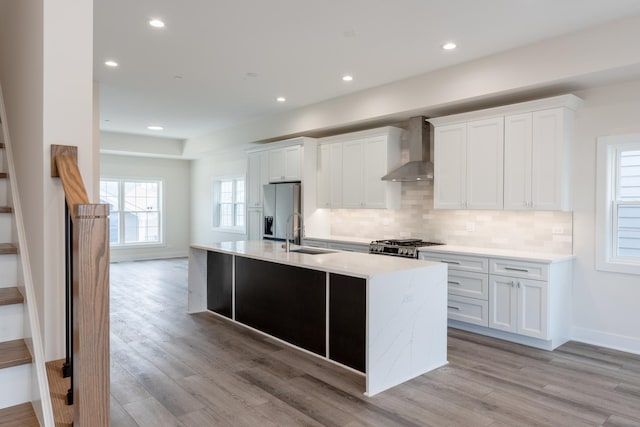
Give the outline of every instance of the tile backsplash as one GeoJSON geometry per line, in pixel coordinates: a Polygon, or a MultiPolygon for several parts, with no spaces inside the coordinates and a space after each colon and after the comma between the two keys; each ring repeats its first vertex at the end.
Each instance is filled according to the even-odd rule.
{"type": "Polygon", "coordinates": [[[446,244],[565,254],[572,254],[572,236],[573,212],[531,211],[441,210],[433,210],[433,182],[402,182],[402,202],[401,209],[394,210],[374,209],[332,209],[330,215],[331,235],[378,238],[420,238],[427,241],[442,242],[446,244]]]}

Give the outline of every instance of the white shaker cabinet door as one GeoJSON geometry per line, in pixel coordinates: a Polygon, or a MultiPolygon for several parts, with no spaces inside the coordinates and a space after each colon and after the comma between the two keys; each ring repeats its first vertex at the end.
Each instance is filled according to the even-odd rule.
{"type": "Polygon", "coordinates": [[[342,208],[342,185],[343,175],[342,152],[342,143],[335,143],[330,145],[329,169],[330,177],[329,181],[330,189],[330,202],[332,208],[342,208]]]}
{"type": "Polygon", "coordinates": [[[364,164],[362,160],[363,156],[363,145],[360,140],[343,142],[342,153],[343,163],[342,174],[342,206],[345,208],[359,208],[363,207],[364,201],[363,195],[364,189],[364,164]]]}
{"type": "Polygon", "coordinates": [[[532,177],[532,113],[525,113],[505,117],[504,163],[504,209],[511,210],[523,210],[532,209],[531,181],[532,177]]]}
{"type": "Polygon", "coordinates": [[[284,171],[285,181],[301,181],[302,146],[298,145],[286,147],[283,149],[284,153],[284,171]]]}
{"type": "Polygon", "coordinates": [[[316,192],[317,204],[319,208],[331,208],[331,152],[329,144],[325,144],[318,147],[316,186],[317,186],[316,192]]]}
{"type": "Polygon", "coordinates": [[[317,170],[317,206],[320,208],[342,208],[342,143],[333,143],[331,144],[323,144],[318,147],[317,170]]]}
{"type": "Polygon", "coordinates": [[[548,339],[548,312],[548,302],[547,298],[548,286],[548,282],[523,279],[517,279],[518,301],[518,333],[524,335],[536,338],[548,339]]]}
{"type": "Polygon", "coordinates": [[[464,209],[466,205],[466,150],[467,130],[466,123],[441,126],[435,129],[434,164],[434,209],[464,209]]]}
{"type": "Polygon", "coordinates": [[[269,151],[268,152],[268,162],[269,178],[269,182],[280,182],[285,181],[285,154],[283,149],[274,149],[269,151]]]}
{"type": "Polygon", "coordinates": [[[548,110],[533,112],[532,153],[532,207],[537,210],[560,210],[568,207],[568,192],[566,183],[570,172],[566,159],[568,155],[565,151],[567,147],[565,131],[564,109],[559,108],[548,110]]]}
{"type": "Polygon", "coordinates": [[[473,209],[503,209],[503,187],[504,181],[503,177],[504,133],[504,117],[490,119],[471,122],[467,122],[467,139],[466,208],[473,209]]]}
{"type": "Polygon", "coordinates": [[[517,294],[516,281],[508,277],[489,275],[490,286],[489,291],[489,327],[510,332],[517,332],[517,294]]]}
{"type": "Polygon", "coordinates": [[[374,138],[365,141],[363,147],[364,171],[364,207],[371,208],[386,208],[386,188],[387,182],[380,180],[387,172],[387,144],[385,138],[374,138]]]}
{"type": "Polygon", "coordinates": [[[263,209],[247,209],[247,217],[248,215],[247,224],[248,231],[247,229],[248,240],[262,240],[263,237],[262,232],[263,209]]]}
{"type": "Polygon", "coordinates": [[[268,168],[268,155],[267,151],[248,153],[247,189],[247,208],[262,208],[262,198],[263,185],[269,183],[268,168]]]}

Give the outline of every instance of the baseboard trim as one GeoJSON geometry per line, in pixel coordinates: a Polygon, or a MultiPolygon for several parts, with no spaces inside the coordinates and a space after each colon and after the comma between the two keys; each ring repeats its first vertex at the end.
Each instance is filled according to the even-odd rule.
{"type": "Polygon", "coordinates": [[[585,328],[573,327],[572,341],[575,341],[597,346],[626,352],[640,355],[640,339],[632,337],[604,332],[585,328]]]}
{"type": "Polygon", "coordinates": [[[450,319],[448,321],[448,326],[454,328],[487,336],[537,348],[544,350],[551,351],[566,342],[568,340],[544,340],[498,330],[450,319]]]}

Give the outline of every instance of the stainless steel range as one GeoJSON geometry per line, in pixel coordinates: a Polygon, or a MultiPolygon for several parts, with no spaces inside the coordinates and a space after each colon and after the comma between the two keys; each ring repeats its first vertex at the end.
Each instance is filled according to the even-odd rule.
{"type": "Polygon", "coordinates": [[[420,247],[437,245],[441,245],[444,243],[427,242],[417,239],[390,239],[386,240],[380,240],[372,241],[369,246],[369,253],[374,254],[389,255],[410,258],[418,258],[418,248],[420,247]]]}

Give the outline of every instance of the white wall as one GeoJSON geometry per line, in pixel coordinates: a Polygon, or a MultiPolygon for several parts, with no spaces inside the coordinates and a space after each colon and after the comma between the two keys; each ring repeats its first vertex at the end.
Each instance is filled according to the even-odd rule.
{"type": "Polygon", "coordinates": [[[587,90],[576,94],[586,101],[577,114],[574,153],[573,195],[574,201],[574,253],[576,257],[574,271],[574,309],[573,313],[574,339],[629,351],[640,354],[640,310],[638,304],[640,300],[640,276],[605,272],[595,270],[595,239],[596,137],[640,132],[640,81],[587,90]]]}
{"type": "Polygon", "coordinates": [[[46,360],[59,359],[64,355],[64,239],[63,235],[64,197],[59,180],[50,177],[50,144],[78,146],[78,162],[90,200],[94,200],[93,169],[96,163],[92,128],[93,96],[92,78],[93,50],[93,2],[78,2],[71,0],[33,0],[5,1],[0,4],[0,78],[4,93],[17,177],[32,268],[39,318],[43,328],[45,355],[46,360]]]}
{"type": "Polygon", "coordinates": [[[155,246],[131,248],[111,248],[111,260],[116,261],[184,257],[188,255],[190,228],[190,161],[186,160],[155,158],[147,158],[105,154],[101,154],[100,159],[101,177],[124,178],[162,179],[164,189],[163,212],[165,224],[164,230],[164,243],[160,248],[155,246]]]}
{"type": "Polygon", "coordinates": [[[225,241],[246,240],[246,234],[217,232],[212,229],[213,219],[212,183],[215,178],[227,176],[246,176],[247,166],[247,157],[244,149],[239,148],[235,152],[216,155],[192,161],[191,180],[192,219],[191,244],[209,244],[213,242],[225,241]]]}
{"type": "Polygon", "coordinates": [[[633,74],[637,76],[640,65],[640,50],[636,47],[640,34],[640,17],[636,16],[596,28],[581,31],[432,72],[267,117],[261,117],[253,121],[187,140],[184,151],[187,156],[193,156],[216,147],[227,147],[275,138],[285,138],[294,134],[313,135],[308,132],[355,125],[378,120],[393,123],[394,118],[423,114],[431,117],[504,103],[534,99],[566,92],[607,80],[633,74]]]}

